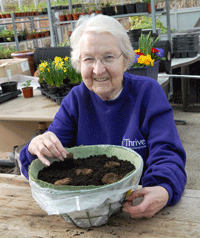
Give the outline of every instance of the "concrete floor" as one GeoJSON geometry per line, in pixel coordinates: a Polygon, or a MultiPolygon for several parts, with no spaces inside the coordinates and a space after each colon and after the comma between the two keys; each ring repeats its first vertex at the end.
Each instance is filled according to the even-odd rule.
{"type": "Polygon", "coordinates": [[[186,152],[187,157],[186,164],[186,170],[188,178],[187,184],[186,187],[188,189],[193,189],[200,190],[200,137],[200,106],[197,106],[192,109],[197,112],[183,112],[181,108],[182,107],[173,107],[174,111],[174,119],[177,120],[182,120],[186,122],[186,124],[184,125],[178,125],[177,123],[177,129],[184,148],[186,152]]]}
{"type": "MultiPolygon", "coordinates": [[[[185,125],[181,125],[177,124],[177,129],[184,148],[186,152],[187,156],[186,169],[188,180],[186,187],[188,189],[200,190],[200,136],[200,105],[196,108],[198,112],[183,112],[181,106],[177,106],[177,105],[174,106],[172,105],[174,113],[174,119],[177,120],[182,120],[186,122],[186,124],[185,125]]],[[[0,152],[0,159],[9,159],[9,153],[7,152],[0,152]]]]}

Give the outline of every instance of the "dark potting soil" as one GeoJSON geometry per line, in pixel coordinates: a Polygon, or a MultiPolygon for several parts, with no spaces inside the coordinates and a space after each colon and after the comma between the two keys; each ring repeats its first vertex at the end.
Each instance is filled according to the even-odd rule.
{"type": "Polygon", "coordinates": [[[85,158],[77,158],[79,159],[68,158],[63,161],[57,161],[53,162],[50,166],[46,167],[39,171],[38,175],[38,179],[42,180],[46,182],[51,183],[55,185],[72,185],[76,186],[89,185],[95,185],[95,186],[113,183],[121,179],[128,173],[135,170],[135,166],[128,161],[123,160],[119,160],[116,156],[108,157],[104,154],[105,155],[92,156],[85,158]]]}

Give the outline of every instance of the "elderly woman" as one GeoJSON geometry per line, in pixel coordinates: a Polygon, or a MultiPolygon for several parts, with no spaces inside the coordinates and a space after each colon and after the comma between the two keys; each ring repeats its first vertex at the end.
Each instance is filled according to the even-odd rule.
{"type": "Polygon", "coordinates": [[[146,77],[128,74],[126,70],[133,61],[134,57],[134,53],[127,34],[122,25],[116,19],[102,15],[84,17],[79,20],[76,27],[71,36],[71,44],[72,50],[71,57],[73,65],[77,71],[81,73],[83,81],[80,85],[73,88],[70,92],[63,100],[60,108],[47,132],[32,139],[21,151],[20,158],[22,165],[22,172],[28,179],[28,166],[37,156],[44,164],[49,165],[49,161],[45,157],[45,155],[50,157],[54,156],[62,160],[68,155],[64,147],[69,147],[83,145],[108,144],[125,146],[134,150],[140,154],[144,161],[144,171],[141,179],[142,189],[135,191],[128,197],[128,201],[124,205],[123,210],[131,215],[132,218],[141,217],[151,217],[164,207],[176,204],[180,199],[186,183],[185,163],[186,159],[185,153],[178,135],[173,117],[173,112],[163,91],[159,84],[153,79],[146,77]],[[140,205],[132,206],[131,201],[139,197],[144,197],[140,205]]]}

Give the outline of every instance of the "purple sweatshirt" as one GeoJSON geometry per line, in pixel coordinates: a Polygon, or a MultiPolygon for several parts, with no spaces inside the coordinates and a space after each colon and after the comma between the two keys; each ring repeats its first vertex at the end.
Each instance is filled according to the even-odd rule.
{"type": "MultiPolygon", "coordinates": [[[[185,170],[186,155],[179,138],[173,116],[173,111],[164,92],[159,83],[152,79],[145,77],[124,73],[124,87],[120,95],[117,99],[109,101],[104,101],[91,91],[82,83],[78,86],[74,87],[70,92],[63,100],[61,106],[48,130],[51,131],[57,135],[64,147],[70,147],[82,145],[110,144],[115,145],[120,145],[131,148],[141,155],[144,161],[144,169],[141,181],[142,187],[159,185],[165,187],[169,194],[169,200],[167,205],[174,205],[179,201],[185,186],[187,180],[185,170]]],[[[32,161],[37,157],[32,155],[27,151],[28,145],[21,150],[20,159],[22,166],[22,172],[27,179],[28,177],[28,167],[32,161]]]]}

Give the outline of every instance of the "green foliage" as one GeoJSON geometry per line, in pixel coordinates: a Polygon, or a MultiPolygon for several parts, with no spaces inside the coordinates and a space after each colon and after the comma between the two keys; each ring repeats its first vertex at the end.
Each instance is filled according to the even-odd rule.
{"type": "Polygon", "coordinates": [[[142,51],[144,55],[149,55],[147,54],[151,55],[151,51],[153,47],[159,38],[158,36],[154,41],[154,38],[150,36],[151,32],[150,31],[148,35],[141,34],[141,35],[139,39],[139,48],[141,53],[142,51]]]}
{"type": "Polygon", "coordinates": [[[143,3],[151,3],[151,0],[142,0],[143,3]]]}
{"type": "Polygon", "coordinates": [[[58,46],[62,47],[66,46],[70,46],[70,42],[67,40],[65,41],[64,41],[58,44],[58,46]]]}
{"type": "Polygon", "coordinates": [[[73,67],[71,63],[71,59],[69,58],[67,62],[67,75],[70,79],[70,82],[73,83],[78,83],[82,81],[82,79],[81,74],[76,72],[76,71],[73,67]]]}
{"type": "Polygon", "coordinates": [[[110,7],[111,5],[111,4],[108,0],[105,5],[106,7],[110,7]]]}
{"type": "MultiPolygon", "coordinates": [[[[141,16],[131,16],[133,17],[129,17],[130,27],[131,30],[136,29],[152,29],[153,25],[152,22],[151,17],[141,16]]],[[[162,22],[158,19],[156,19],[156,28],[160,28],[161,32],[161,34],[166,34],[167,30],[167,27],[163,26],[162,22]]]]}
{"type": "Polygon", "coordinates": [[[1,36],[6,38],[14,36],[14,30],[5,29],[1,31],[1,36]]]}
{"type": "Polygon", "coordinates": [[[31,83],[31,80],[27,80],[24,84],[21,85],[25,88],[26,88],[30,87],[31,83]]]}
{"type": "Polygon", "coordinates": [[[12,58],[11,55],[11,53],[16,52],[16,48],[11,46],[6,47],[4,46],[0,46],[0,59],[8,59],[12,58]]]}
{"type": "Polygon", "coordinates": [[[76,73],[75,69],[72,67],[71,63],[71,59],[68,57],[63,58],[59,57],[55,57],[54,60],[55,61],[42,61],[38,68],[40,72],[41,78],[45,78],[44,79],[48,85],[52,86],[56,85],[55,86],[59,87],[63,84],[63,80],[68,76],[70,78],[70,82],[74,83],[81,82],[82,80],[82,78],[80,74],[76,73]]]}
{"type": "Polygon", "coordinates": [[[139,49],[137,50],[135,50],[136,56],[132,66],[132,68],[142,68],[148,66],[154,66],[154,61],[161,60],[165,60],[165,57],[163,57],[163,53],[164,53],[163,49],[155,48],[153,48],[159,38],[158,36],[155,40],[154,37],[151,37],[151,33],[150,31],[148,35],[141,34],[141,35],[139,39],[139,49]]]}

